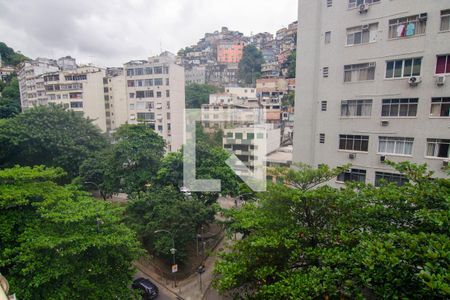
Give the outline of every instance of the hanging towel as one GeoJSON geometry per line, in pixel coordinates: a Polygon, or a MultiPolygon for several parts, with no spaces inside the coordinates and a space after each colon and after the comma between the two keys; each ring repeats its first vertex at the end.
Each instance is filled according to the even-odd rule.
{"type": "Polygon", "coordinates": [[[403,25],[398,25],[397,30],[397,37],[401,37],[405,35],[405,25],[401,24],[403,25]]]}
{"type": "Polygon", "coordinates": [[[406,28],[406,36],[411,36],[415,34],[415,24],[413,23],[409,23],[406,28]]]}

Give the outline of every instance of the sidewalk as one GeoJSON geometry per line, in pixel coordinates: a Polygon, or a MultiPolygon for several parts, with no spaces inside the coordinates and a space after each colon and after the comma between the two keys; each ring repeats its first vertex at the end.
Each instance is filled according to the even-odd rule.
{"type": "Polygon", "coordinates": [[[138,270],[145,274],[158,283],[164,286],[174,294],[177,299],[194,300],[203,299],[203,296],[211,284],[213,276],[213,271],[215,262],[217,259],[217,249],[223,248],[227,238],[223,238],[217,245],[213,252],[205,261],[205,272],[201,276],[202,285],[200,287],[200,276],[196,273],[183,280],[177,282],[177,287],[173,287],[173,281],[162,277],[156,268],[150,265],[145,266],[141,263],[137,261],[134,264],[138,270]]]}

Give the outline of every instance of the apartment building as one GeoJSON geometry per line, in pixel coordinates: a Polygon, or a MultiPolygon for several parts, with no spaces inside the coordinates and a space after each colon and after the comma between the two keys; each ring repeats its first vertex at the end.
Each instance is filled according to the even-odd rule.
{"type": "Polygon", "coordinates": [[[332,166],[352,164],[352,168],[338,177],[338,183],[350,180],[370,183],[378,185],[382,179],[400,184],[406,180],[385,164],[386,160],[397,161],[409,161],[421,164],[426,163],[438,177],[446,176],[441,168],[449,163],[450,146],[450,0],[435,1],[413,0],[325,0],[319,1],[299,0],[299,28],[298,35],[294,154],[294,161],[316,166],[323,163],[332,166]]]}
{"type": "Polygon", "coordinates": [[[107,68],[103,83],[105,107],[106,121],[106,128],[107,132],[113,132],[122,125],[128,122],[128,102],[126,90],[126,81],[123,68],[107,68]]]}
{"type": "Polygon", "coordinates": [[[217,59],[218,63],[239,63],[243,55],[244,43],[241,41],[221,41],[217,46],[217,59]]]}
{"type": "Polygon", "coordinates": [[[128,62],[124,65],[126,80],[126,94],[128,106],[128,122],[131,124],[143,123],[147,124],[162,136],[166,142],[168,151],[175,151],[179,149],[183,143],[184,116],[185,100],[185,81],[184,68],[175,64],[176,60],[176,56],[168,52],[164,52],[158,56],[151,57],[147,60],[136,60],[128,62]]]}
{"type": "Polygon", "coordinates": [[[66,71],[47,72],[40,76],[43,80],[43,86],[48,104],[61,104],[65,107],[74,111],[82,113],[86,117],[91,119],[104,133],[107,129],[106,122],[106,111],[104,97],[103,81],[105,74],[104,69],[88,65],[86,66],[80,66],[75,69],[70,69],[66,71]]]}

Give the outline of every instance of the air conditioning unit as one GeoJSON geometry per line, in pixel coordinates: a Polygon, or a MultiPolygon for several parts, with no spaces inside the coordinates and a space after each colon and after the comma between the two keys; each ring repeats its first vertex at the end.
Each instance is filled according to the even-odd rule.
{"type": "Polygon", "coordinates": [[[386,156],[380,156],[380,162],[383,163],[386,161],[386,156]]]}
{"type": "Polygon", "coordinates": [[[428,17],[427,13],[421,13],[419,16],[419,20],[421,21],[425,21],[429,18],[428,17]]]}
{"type": "Polygon", "coordinates": [[[366,13],[367,13],[367,12],[369,9],[369,5],[367,4],[360,4],[358,8],[359,8],[359,11],[361,14],[366,13]]]}
{"type": "Polygon", "coordinates": [[[445,77],[446,76],[440,75],[436,77],[436,84],[439,86],[441,86],[445,84],[445,77]]]}
{"type": "Polygon", "coordinates": [[[420,76],[413,76],[408,79],[408,82],[411,87],[412,86],[416,86],[420,83],[421,83],[422,80],[420,76]]]}
{"type": "Polygon", "coordinates": [[[389,126],[389,121],[385,120],[384,120],[380,122],[382,124],[380,125],[384,127],[389,126]]]}
{"type": "Polygon", "coordinates": [[[363,31],[368,31],[369,29],[369,24],[365,24],[367,25],[362,25],[362,27],[361,27],[363,31]]]}
{"type": "Polygon", "coordinates": [[[350,153],[349,155],[349,159],[355,159],[356,158],[356,154],[354,153],[350,153]]]}

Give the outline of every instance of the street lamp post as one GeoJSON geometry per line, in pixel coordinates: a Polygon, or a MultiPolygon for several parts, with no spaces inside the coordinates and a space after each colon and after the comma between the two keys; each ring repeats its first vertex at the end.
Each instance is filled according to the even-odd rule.
{"type": "MultiPolygon", "coordinates": [[[[172,255],[172,260],[173,266],[176,265],[176,261],[175,254],[176,252],[174,240],[174,236],[172,232],[168,230],[158,230],[154,231],[155,234],[163,232],[166,233],[167,233],[171,236],[172,242],[172,249],[171,247],[170,252],[172,255]]],[[[174,282],[175,288],[176,286],[175,273],[174,275],[174,282]]],[[[172,272],[174,273],[176,272],[172,272]]]]}

